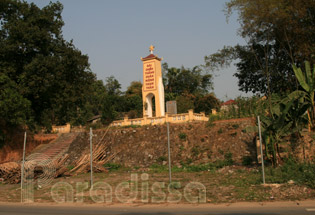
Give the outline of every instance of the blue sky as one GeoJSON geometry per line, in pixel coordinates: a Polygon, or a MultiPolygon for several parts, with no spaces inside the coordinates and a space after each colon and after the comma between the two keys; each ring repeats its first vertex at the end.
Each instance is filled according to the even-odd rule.
{"type": "MultiPolygon", "coordinates": [[[[191,68],[204,63],[204,56],[211,54],[226,45],[244,44],[244,40],[237,35],[238,24],[236,15],[233,15],[227,24],[223,10],[225,1],[221,0],[114,0],[61,0],[60,2],[65,6],[62,14],[65,25],[62,30],[65,40],[73,40],[76,47],[89,56],[92,71],[97,74],[98,79],[104,79],[112,74],[121,83],[123,91],[133,81],[142,81],[142,63],[140,58],[149,55],[149,47],[152,43],[156,48],[155,53],[172,67],[178,67],[182,66],[191,68]]],[[[214,91],[218,98],[225,100],[246,94],[238,91],[237,80],[233,75],[236,67],[232,67],[215,73],[214,84],[214,91]]],[[[27,0],[33,2],[40,7],[47,5],[50,1],[42,0],[27,0]]]]}

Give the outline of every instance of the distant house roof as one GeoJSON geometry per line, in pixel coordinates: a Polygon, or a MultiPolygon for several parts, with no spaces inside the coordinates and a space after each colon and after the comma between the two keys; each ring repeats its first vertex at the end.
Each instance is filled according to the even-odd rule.
{"type": "Polygon", "coordinates": [[[227,105],[226,106],[234,104],[236,104],[236,102],[235,101],[231,99],[232,100],[229,100],[221,104],[221,106],[227,105]]]}
{"type": "Polygon", "coordinates": [[[156,59],[160,61],[163,60],[156,55],[152,54],[149,55],[147,57],[143,58],[141,58],[142,61],[151,60],[152,59],[156,59]]]}
{"type": "Polygon", "coordinates": [[[94,120],[102,118],[101,117],[101,115],[96,115],[91,118],[86,121],[88,122],[92,122],[94,120]]]}

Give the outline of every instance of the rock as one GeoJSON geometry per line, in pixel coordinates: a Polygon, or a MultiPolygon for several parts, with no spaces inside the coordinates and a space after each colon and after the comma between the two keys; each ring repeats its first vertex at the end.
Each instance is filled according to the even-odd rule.
{"type": "Polygon", "coordinates": [[[162,165],[166,165],[167,163],[167,161],[163,161],[162,164],[162,165]]]}
{"type": "Polygon", "coordinates": [[[136,130],[133,130],[133,133],[136,133],[136,130]]]}

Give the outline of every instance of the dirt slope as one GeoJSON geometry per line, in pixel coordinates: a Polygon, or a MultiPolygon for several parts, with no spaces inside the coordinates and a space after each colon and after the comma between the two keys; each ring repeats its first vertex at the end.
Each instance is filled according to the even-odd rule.
{"type": "MultiPolygon", "coordinates": [[[[13,132],[10,134],[8,134],[6,143],[5,144],[0,150],[0,164],[2,163],[14,161],[18,161],[22,160],[23,147],[24,139],[24,132],[22,131],[13,132]]],[[[33,134],[29,133],[27,134],[26,155],[27,155],[31,153],[36,147],[42,144],[46,144],[52,141],[58,137],[58,135],[56,134],[33,134]]]]}
{"type": "MultiPolygon", "coordinates": [[[[243,157],[248,156],[255,160],[256,158],[256,148],[254,140],[255,133],[246,132],[246,128],[253,126],[253,122],[250,118],[245,120],[233,120],[221,122],[211,126],[206,123],[200,122],[180,124],[170,124],[170,130],[172,163],[179,166],[184,163],[189,164],[195,164],[211,162],[218,160],[224,160],[229,153],[231,157],[236,163],[241,163],[243,157]]],[[[165,164],[167,156],[167,125],[160,125],[158,126],[144,126],[137,128],[110,128],[108,131],[104,130],[95,130],[93,141],[94,145],[98,143],[106,145],[106,156],[113,156],[110,162],[132,167],[147,167],[155,163],[165,164]],[[105,138],[101,139],[105,133],[105,138]]],[[[70,157],[67,163],[69,166],[75,160],[79,158],[81,154],[87,154],[89,150],[89,135],[86,133],[81,133],[79,137],[71,144],[68,153],[70,157]]]]}

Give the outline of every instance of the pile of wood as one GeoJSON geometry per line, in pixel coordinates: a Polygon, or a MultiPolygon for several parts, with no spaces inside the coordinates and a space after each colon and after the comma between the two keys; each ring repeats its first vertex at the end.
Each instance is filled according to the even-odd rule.
{"type": "Polygon", "coordinates": [[[9,162],[1,164],[0,165],[0,176],[1,180],[6,182],[8,183],[15,184],[20,182],[21,178],[21,168],[19,164],[15,162],[9,162]]]}
{"type": "Polygon", "coordinates": [[[54,164],[56,168],[56,176],[54,177],[66,176],[64,175],[70,176],[69,169],[64,165],[66,160],[70,157],[68,156],[70,155],[66,154],[64,156],[54,161],[54,164]]]}
{"type": "MultiPolygon", "coordinates": [[[[15,184],[20,183],[21,179],[21,166],[19,163],[15,162],[9,162],[1,164],[0,165],[0,175],[1,181],[3,181],[6,183],[15,184]]],[[[56,171],[54,177],[58,177],[63,175],[67,175],[67,172],[69,172],[69,169],[64,166],[64,162],[67,160],[68,156],[67,153],[66,155],[62,157],[57,160],[53,161],[51,165],[54,165],[56,171]]],[[[40,178],[42,173],[44,172],[40,171],[35,171],[38,169],[34,169],[34,179],[40,178]]],[[[33,162],[31,161],[26,161],[25,166],[26,170],[28,165],[29,166],[27,162],[33,162]]]]}
{"type": "MultiPolygon", "coordinates": [[[[91,171],[90,166],[90,153],[87,149],[77,160],[74,164],[74,168],[70,170],[65,164],[69,157],[68,153],[51,161],[51,165],[54,165],[56,172],[55,177],[65,176],[69,176],[75,173],[86,173],[91,171]]],[[[93,172],[105,172],[109,171],[104,167],[104,164],[112,160],[115,156],[115,154],[110,154],[106,153],[108,150],[107,146],[104,140],[109,129],[109,127],[101,138],[93,147],[93,172]]],[[[7,183],[20,183],[21,179],[21,164],[16,162],[7,162],[9,163],[0,164],[0,181],[4,181],[7,183]]],[[[27,166],[27,162],[40,162],[40,158],[37,157],[31,158],[30,156],[29,161],[26,161],[25,165],[27,166]]],[[[43,171],[39,170],[34,172],[34,179],[40,178],[43,171]]],[[[28,163],[32,166],[34,164],[28,163]]]]}
{"type": "MultiPolygon", "coordinates": [[[[112,160],[115,156],[115,154],[108,155],[107,153],[108,149],[106,144],[104,144],[104,140],[109,129],[109,126],[106,131],[98,142],[97,144],[93,144],[93,171],[96,172],[105,172],[108,170],[102,166],[104,165],[104,164],[112,160]]],[[[74,168],[69,172],[73,173],[83,173],[90,172],[90,153],[91,152],[87,151],[76,161],[74,168]]]]}

